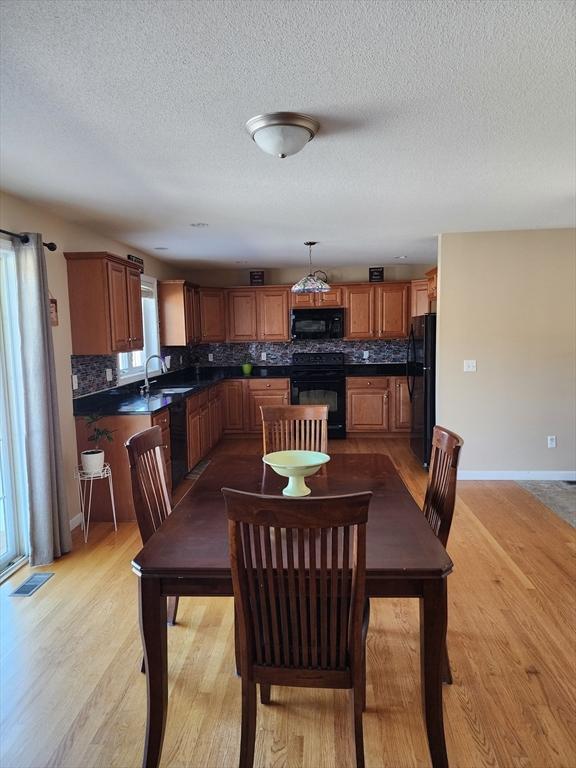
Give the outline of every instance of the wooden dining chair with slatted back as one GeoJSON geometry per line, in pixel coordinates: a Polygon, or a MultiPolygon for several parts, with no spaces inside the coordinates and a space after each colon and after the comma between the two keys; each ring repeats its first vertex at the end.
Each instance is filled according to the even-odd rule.
{"type": "MultiPolygon", "coordinates": [[[[172,511],[170,496],[166,483],[164,466],[162,432],[160,426],[153,426],[130,437],[125,445],[129,457],[133,503],[143,545],[160,526],[172,511]]],[[[178,605],[178,596],[167,597],[168,624],[175,625],[178,605]]]]}
{"type": "MultiPolygon", "coordinates": [[[[435,426],[433,430],[432,446],[429,467],[428,481],[423,510],[425,516],[442,545],[446,548],[451,527],[455,505],[457,473],[460,451],[464,443],[460,436],[441,426],[435,426]]],[[[452,684],[452,677],[447,649],[445,645],[443,664],[443,681],[452,684]]]]}
{"type": "Polygon", "coordinates": [[[327,452],[328,405],[287,405],[285,406],[260,406],[263,428],[263,450],[264,454],[276,451],[289,450],[307,450],[323,452],[327,452]]]}
{"type": "Polygon", "coordinates": [[[356,767],[364,768],[362,715],[364,648],[362,644],[362,625],[365,596],[366,553],[366,525],[371,492],[340,496],[293,499],[259,495],[223,488],[228,517],[231,567],[240,646],[240,669],[242,681],[242,714],[239,768],[252,768],[256,733],[256,685],[267,686],[276,685],[353,690],[353,702],[356,767]]]}

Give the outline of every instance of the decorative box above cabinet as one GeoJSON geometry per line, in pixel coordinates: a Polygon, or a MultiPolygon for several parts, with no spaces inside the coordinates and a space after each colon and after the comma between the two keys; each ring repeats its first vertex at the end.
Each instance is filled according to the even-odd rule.
{"type": "Polygon", "coordinates": [[[160,334],[160,343],[164,346],[185,346],[200,340],[199,304],[198,290],[192,285],[182,280],[167,280],[158,283],[158,303],[160,334]]]}
{"type": "Polygon", "coordinates": [[[67,264],[73,355],[102,355],[141,349],[144,345],[141,303],[140,267],[117,256],[106,252],[73,252],[64,254],[67,264]]]}

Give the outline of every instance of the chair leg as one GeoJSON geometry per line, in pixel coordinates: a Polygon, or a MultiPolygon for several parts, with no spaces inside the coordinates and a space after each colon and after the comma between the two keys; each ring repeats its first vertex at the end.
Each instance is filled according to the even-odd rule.
{"type": "Polygon", "coordinates": [[[143,656],[141,664],[141,673],[145,674],[146,672],[145,658],[143,656]]]}
{"type": "Polygon", "coordinates": [[[256,726],[256,684],[242,677],[242,711],[241,738],[239,768],[253,768],[255,746],[256,726]]]}
{"type": "Polygon", "coordinates": [[[178,607],[179,597],[177,596],[171,596],[167,598],[167,619],[168,623],[172,626],[176,624],[176,616],[178,607]]]}
{"type": "Polygon", "coordinates": [[[236,611],[234,614],[234,640],[235,658],[236,676],[241,677],[240,649],[240,643],[238,625],[237,616],[236,618],[236,611]]]}
{"type": "Polygon", "coordinates": [[[367,646],[367,637],[370,615],[370,602],[368,598],[365,599],[362,627],[362,637],[361,642],[363,658],[361,667],[362,671],[362,711],[365,711],[366,707],[366,680],[367,646]]]}
{"type": "Polygon", "coordinates": [[[452,684],[453,682],[446,641],[443,648],[442,661],[442,682],[446,684],[452,684]]]}
{"type": "Polygon", "coordinates": [[[264,683],[260,683],[260,700],[263,705],[269,705],[271,702],[271,685],[264,683]]]}
{"type": "Polygon", "coordinates": [[[354,725],[355,752],[356,758],[356,768],[364,768],[365,764],[364,759],[363,725],[362,720],[362,710],[364,697],[362,691],[362,683],[360,679],[353,689],[353,703],[354,725]]]}

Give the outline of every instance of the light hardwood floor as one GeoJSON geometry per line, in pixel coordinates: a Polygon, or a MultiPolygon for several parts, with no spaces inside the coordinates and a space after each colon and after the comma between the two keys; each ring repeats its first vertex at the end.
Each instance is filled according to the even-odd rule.
{"type": "MultiPolygon", "coordinates": [[[[574,681],[575,677],[575,531],[513,482],[460,482],[449,550],[456,567],[449,579],[449,648],[455,684],[443,688],[447,746],[451,768],[574,768],[576,761],[574,681]]],[[[48,568],[56,575],[30,599],[7,596],[31,569],[22,570],[0,588],[1,632],[0,682],[1,686],[1,768],[136,768],[141,762],[146,706],[145,676],[140,673],[141,650],[137,622],[137,582],[129,563],[140,547],[136,526],[126,523],[115,534],[110,524],[94,524],[86,546],[76,530],[74,552],[48,568]]],[[[239,748],[240,683],[234,674],[232,599],[181,599],[178,626],[169,629],[169,713],[162,768],[236,768],[239,748]]],[[[420,705],[417,601],[408,600],[374,600],[368,643],[368,701],[364,721],[366,764],[372,768],[422,768],[430,765],[420,705]]],[[[282,688],[273,690],[273,705],[259,708],[255,767],[351,768],[353,762],[349,693],[282,688]]],[[[422,502],[426,480],[403,440],[351,439],[330,444],[330,452],[389,452],[416,500],[422,502]]],[[[259,440],[226,440],[215,450],[228,454],[260,450],[259,440]]]]}

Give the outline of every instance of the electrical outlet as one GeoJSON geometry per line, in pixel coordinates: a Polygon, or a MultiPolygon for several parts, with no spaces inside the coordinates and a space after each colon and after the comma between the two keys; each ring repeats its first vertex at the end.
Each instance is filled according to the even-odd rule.
{"type": "Polygon", "coordinates": [[[550,448],[555,448],[557,447],[556,436],[554,435],[549,435],[547,438],[547,447],[550,448]]]}
{"type": "Polygon", "coordinates": [[[267,357],[267,353],[262,351],[260,357],[261,361],[266,361],[267,357]]]}
{"type": "Polygon", "coordinates": [[[463,368],[464,372],[476,372],[477,370],[477,365],[476,360],[464,360],[464,366],[463,368]]]}
{"type": "Polygon", "coordinates": [[[72,375],[72,388],[73,390],[77,390],[79,385],[78,384],[78,376],[76,375],[72,375]]]}
{"type": "Polygon", "coordinates": [[[112,382],[113,378],[113,372],[111,368],[106,368],[105,370],[106,374],[106,378],[107,382],[112,382]]]}
{"type": "Polygon", "coordinates": [[[213,353],[208,353],[208,360],[209,362],[213,362],[214,356],[213,358],[213,353]]]}
{"type": "Polygon", "coordinates": [[[171,357],[172,356],[168,355],[164,357],[164,362],[167,369],[169,369],[171,365],[171,357]]]}
{"type": "Polygon", "coordinates": [[[369,352],[370,351],[366,350],[364,351],[363,352],[363,359],[365,360],[369,359],[369,352]]]}

